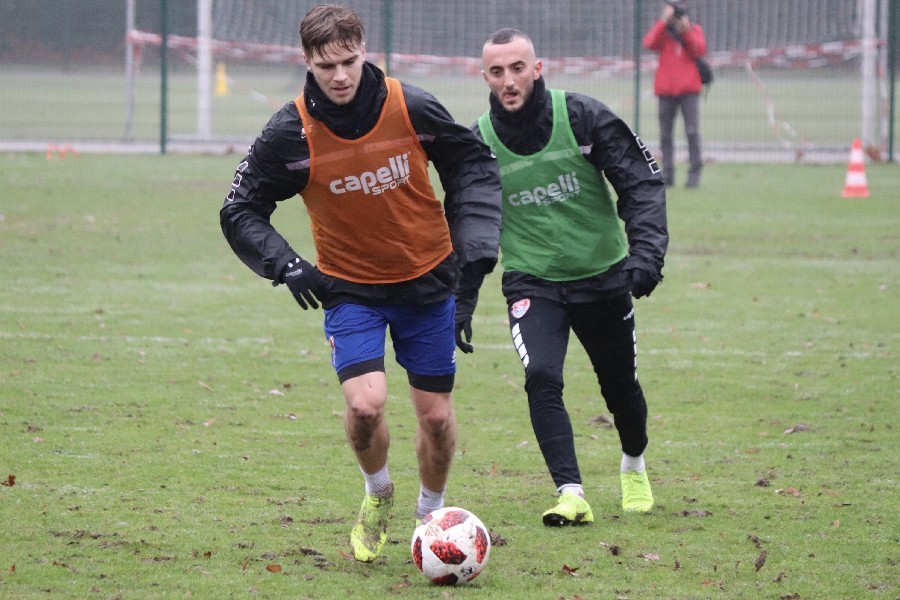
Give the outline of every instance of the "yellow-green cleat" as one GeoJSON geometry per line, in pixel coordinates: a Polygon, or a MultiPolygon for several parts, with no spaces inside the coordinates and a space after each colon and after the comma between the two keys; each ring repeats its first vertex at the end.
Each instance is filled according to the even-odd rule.
{"type": "Polygon", "coordinates": [[[587,501],[576,493],[565,489],[559,496],[556,506],[543,513],[543,522],[545,526],[554,527],[558,527],[572,525],[585,525],[594,522],[592,511],[587,501]]]}
{"type": "Polygon", "coordinates": [[[625,512],[638,512],[645,513],[650,511],[654,505],[654,500],[646,470],[638,472],[632,471],[620,473],[621,477],[622,497],[622,507],[625,512]]]}
{"type": "Polygon", "coordinates": [[[363,562],[371,562],[375,560],[383,549],[387,538],[386,534],[387,524],[393,504],[393,496],[385,497],[375,497],[367,494],[362,503],[356,524],[352,530],[350,538],[353,555],[356,560],[363,562]]]}

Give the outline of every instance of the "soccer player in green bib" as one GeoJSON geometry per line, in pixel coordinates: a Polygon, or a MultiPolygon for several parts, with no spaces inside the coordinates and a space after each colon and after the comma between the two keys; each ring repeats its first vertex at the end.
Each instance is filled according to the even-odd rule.
{"type": "Polygon", "coordinates": [[[491,90],[490,107],[473,128],[498,158],[503,194],[503,229],[501,234],[502,288],[507,301],[512,339],[525,370],[525,385],[533,430],[558,493],[557,504],[542,514],[546,526],[582,525],[594,522],[577,459],[571,422],[563,401],[563,369],[570,333],[574,332],[590,359],[607,407],[613,415],[622,450],[620,478],[624,511],[650,512],[654,502],[643,455],[647,446],[647,404],[637,376],[635,321],[632,298],[648,297],[660,281],[668,242],[665,185],[657,163],[642,141],[605,104],[585,95],[546,88],[531,38],[521,31],[507,28],[495,32],[483,46],[483,76],[491,90]]]}

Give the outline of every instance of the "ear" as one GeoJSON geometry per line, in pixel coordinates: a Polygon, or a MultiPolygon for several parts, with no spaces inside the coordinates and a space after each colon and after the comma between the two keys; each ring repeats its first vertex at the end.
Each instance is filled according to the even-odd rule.
{"type": "Polygon", "coordinates": [[[366,59],[366,44],[364,40],[360,45],[359,50],[360,48],[360,55],[362,60],[365,61],[366,59]]]}
{"type": "Polygon", "coordinates": [[[534,75],[533,79],[535,80],[539,79],[542,73],[542,61],[540,60],[536,60],[534,70],[534,75]]]}

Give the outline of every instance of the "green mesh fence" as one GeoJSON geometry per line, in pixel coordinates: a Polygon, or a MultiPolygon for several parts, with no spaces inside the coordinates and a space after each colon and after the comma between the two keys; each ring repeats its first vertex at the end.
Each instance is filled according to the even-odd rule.
{"type": "MultiPolygon", "coordinates": [[[[891,76],[887,58],[891,27],[887,0],[690,0],[690,15],[704,27],[717,79],[702,101],[702,135],[709,160],[845,160],[850,142],[869,125],[874,134],[872,145],[884,149],[888,143],[891,76]],[[863,70],[866,29],[864,4],[874,9],[873,70],[863,70]]],[[[642,36],[660,13],[661,0],[574,0],[553,2],[457,0],[363,0],[350,3],[365,19],[369,57],[392,74],[428,89],[443,101],[460,122],[471,124],[487,106],[487,89],[480,75],[480,47],[491,32],[509,25],[532,35],[549,85],[596,95],[624,118],[653,146],[657,137],[656,102],[651,92],[655,55],[634,52],[642,36]]],[[[161,115],[161,0],[6,0],[0,35],[0,148],[103,147],[120,151],[139,150],[159,144],[161,115]]],[[[316,2],[285,0],[211,0],[212,71],[206,79],[198,75],[198,2],[168,0],[166,136],[174,148],[244,151],[274,110],[298,94],[305,76],[297,31],[301,18],[316,2]]]]}

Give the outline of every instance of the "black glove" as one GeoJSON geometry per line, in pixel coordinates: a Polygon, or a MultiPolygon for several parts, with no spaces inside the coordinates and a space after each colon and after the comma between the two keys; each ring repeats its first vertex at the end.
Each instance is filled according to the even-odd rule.
{"type": "Polygon", "coordinates": [[[464,353],[472,353],[474,349],[471,343],[472,335],[472,328],[471,326],[473,313],[477,303],[478,293],[478,288],[466,291],[460,290],[456,293],[456,310],[455,314],[456,344],[459,349],[464,353]]]}
{"type": "Polygon", "coordinates": [[[281,280],[287,286],[302,309],[307,310],[310,306],[314,309],[319,309],[317,299],[321,301],[325,288],[321,275],[317,268],[302,258],[297,258],[287,263],[282,273],[281,280]]]}
{"type": "Polygon", "coordinates": [[[649,296],[658,284],[659,280],[654,277],[650,272],[644,269],[635,267],[630,269],[631,281],[631,293],[636,298],[640,298],[645,296],[649,296]]]}
{"type": "Polygon", "coordinates": [[[472,335],[472,316],[477,304],[478,293],[485,276],[493,270],[496,261],[492,259],[480,259],[467,264],[463,267],[459,287],[456,293],[456,311],[455,315],[456,345],[464,353],[471,353],[474,349],[471,343],[472,335]]]}

